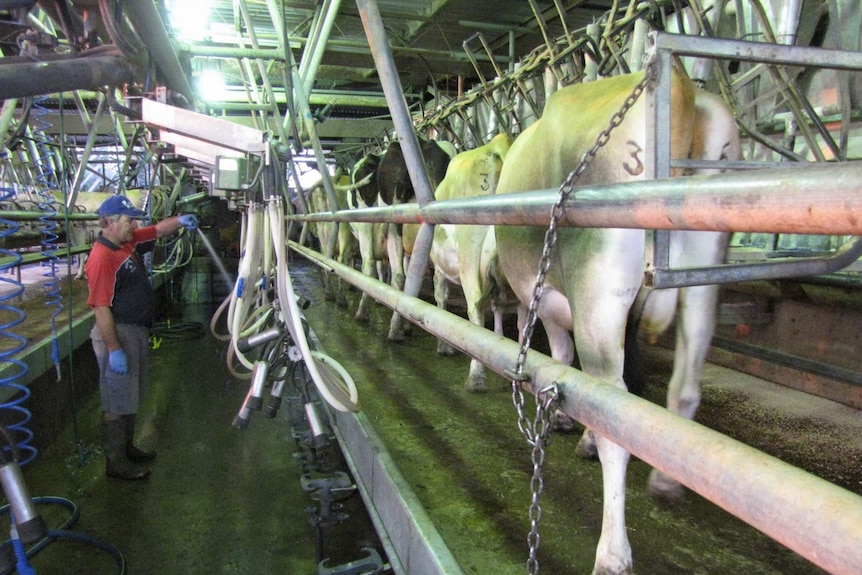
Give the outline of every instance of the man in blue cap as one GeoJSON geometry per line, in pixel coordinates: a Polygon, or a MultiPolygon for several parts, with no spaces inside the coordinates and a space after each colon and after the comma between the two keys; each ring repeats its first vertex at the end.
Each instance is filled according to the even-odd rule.
{"type": "Polygon", "coordinates": [[[155,297],[141,256],[153,247],[156,239],[174,233],[182,227],[193,231],[198,225],[196,217],[191,214],[169,217],[153,225],[139,227],[139,220],[147,214],[135,207],[126,196],[114,195],[103,201],[98,210],[100,233],[91,250],[85,266],[89,290],[88,305],[94,310],[95,324],[90,334],[100,371],[99,385],[102,408],[102,444],[106,459],[106,475],[127,480],[143,479],[151,471],[143,464],[155,458],[155,453],[143,451],[133,444],[137,410],[148,386],[148,329],[155,321],[155,297]]]}

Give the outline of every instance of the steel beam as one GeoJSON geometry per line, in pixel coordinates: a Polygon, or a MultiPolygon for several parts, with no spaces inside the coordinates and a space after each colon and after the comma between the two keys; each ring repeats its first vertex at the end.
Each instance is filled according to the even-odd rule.
{"type": "Polygon", "coordinates": [[[268,145],[265,132],[252,128],[239,125],[228,121],[146,99],[142,99],[142,121],[149,125],[165,129],[177,134],[204,141],[216,145],[248,153],[260,153],[266,150],[268,145]]]}

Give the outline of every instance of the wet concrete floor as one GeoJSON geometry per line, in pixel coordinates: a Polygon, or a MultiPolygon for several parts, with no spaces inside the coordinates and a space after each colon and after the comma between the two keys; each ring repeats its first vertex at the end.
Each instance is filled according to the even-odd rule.
{"type": "MultiPolygon", "coordinates": [[[[56,539],[30,559],[36,573],[97,575],[123,572],[136,575],[203,574],[317,573],[317,552],[333,567],[364,556],[361,546],[380,547],[358,495],[340,502],[348,519],[324,531],[318,548],[306,508],[318,506],[300,486],[303,469],[293,453],[299,452],[284,408],[274,420],[255,413],[247,430],[239,431],[231,427],[248,389],[248,382],[232,378],[225,367],[225,344],[209,335],[210,305],[175,306],[169,311],[172,327],[161,332],[163,345],[151,352],[152,390],[139,415],[139,444],[159,453],[146,480],[131,482],[105,478],[99,435],[100,409],[93,382],[97,374],[91,349],[86,344],[75,353],[80,406],[76,420],[65,426],[49,446],[41,448],[37,460],[23,469],[30,495],[52,499],[36,507],[52,529],[61,527],[70,516],[72,504],[78,507],[80,519],[68,529],[86,538],[93,537],[121,553],[125,572],[116,556],[92,543],[56,539]]],[[[34,394],[48,385],[62,386],[51,377],[33,384],[34,394]]]]}
{"type": "MultiPolygon", "coordinates": [[[[105,479],[98,443],[98,401],[92,392],[94,368],[87,345],[76,353],[82,391],[76,425],[67,424],[24,472],[31,495],[64,497],[78,505],[81,517],[71,529],[114,545],[124,556],[129,574],[316,574],[314,533],[305,510],[312,502],[300,486],[301,467],[292,454],[297,450],[285,415],[272,420],[257,415],[245,432],[230,427],[247,390],[247,383],[233,378],[225,367],[225,345],[204,330],[203,336],[167,342],[152,352],[153,391],[141,412],[142,444],[159,452],[151,477],[138,483],[105,479]]],[[[416,328],[405,342],[395,345],[386,342],[390,311],[376,305],[370,323],[359,325],[348,311],[323,300],[318,270],[299,258],[290,266],[297,291],[313,302],[306,314],[325,350],[347,368],[358,385],[362,407],[466,573],[501,575],[523,573],[527,554],[530,452],[518,431],[509,383],[490,373],[489,392],[473,395],[462,388],[468,365],[465,357],[439,358],[433,338],[416,328]]],[[[857,492],[862,492],[861,420],[855,411],[710,365],[705,376],[702,422],[857,492]]],[[[823,571],[693,493],[677,504],[657,501],[646,494],[647,465],[633,459],[628,474],[628,527],[638,574],[817,574],[823,571]]],[[[542,573],[564,575],[590,572],[601,519],[600,467],[573,457],[577,435],[557,435],[546,455],[539,559],[542,573]]],[[[118,573],[115,559],[104,551],[85,544],[57,540],[32,559],[38,573],[118,573]]],[[[357,497],[346,500],[346,533],[325,537],[326,555],[334,565],[361,556],[360,547],[377,544],[357,497]]],[[[670,367],[666,352],[655,350],[646,353],[652,377],[646,394],[659,403],[670,367]]],[[[173,305],[167,311],[178,331],[187,324],[208,326],[213,306],[173,305]]],[[[68,515],[63,505],[39,505],[52,528],[68,515]]]]}
{"type": "MultiPolygon", "coordinates": [[[[357,324],[350,312],[331,305],[312,307],[307,316],[328,352],[345,365],[357,382],[363,408],[466,573],[501,575],[525,572],[531,467],[530,450],[519,433],[509,382],[491,373],[487,393],[467,393],[463,386],[468,364],[466,357],[437,357],[434,338],[416,328],[403,344],[386,344],[390,311],[378,305],[369,325],[357,324]]],[[[862,420],[856,410],[712,365],[705,369],[703,406],[698,421],[852,490],[862,494],[862,444],[859,440],[862,420]]],[[[656,501],[645,490],[648,466],[633,458],[628,471],[627,520],[637,574],[815,574],[823,571],[692,492],[681,502],[656,501]]],[[[600,465],[573,456],[578,435],[557,435],[549,448],[543,473],[540,572],[555,574],[590,573],[601,522],[600,465]]],[[[646,350],[647,368],[652,374],[645,394],[650,400],[662,404],[671,367],[669,352],[654,348],[646,350]]],[[[296,276],[297,289],[315,301],[321,300],[317,272],[296,276]]]]}

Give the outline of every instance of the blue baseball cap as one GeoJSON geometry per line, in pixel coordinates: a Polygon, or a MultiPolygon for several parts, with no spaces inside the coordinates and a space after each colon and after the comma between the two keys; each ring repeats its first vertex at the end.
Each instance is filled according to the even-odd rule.
{"type": "Polygon", "coordinates": [[[120,215],[126,216],[132,218],[142,218],[147,214],[143,211],[135,208],[131,201],[127,197],[120,195],[113,195],[102,203],[98,209],[97,214],[101,217],[120,215]]]}

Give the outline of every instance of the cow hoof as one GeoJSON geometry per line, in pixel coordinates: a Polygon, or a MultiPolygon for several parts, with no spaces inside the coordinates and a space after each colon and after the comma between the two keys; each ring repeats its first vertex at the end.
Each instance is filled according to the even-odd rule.
{"type": "Polygon", "coordinates": [[[653,469],[650,474],[648,482],[648,492],[655,497],[673,501],[679,501],[685,496],[685,489],[680,483],[669,476],[657,470],[653,469]]]}
{"type": "Polygon", "coordinates": [[[574,419],[570,417],[560,410],[556,410],[552,417],[553,430],[558,432],[569,433],[574,431],[576,423],[574,419]]]}
{"type": "Polygon", "coordinates": [[[450,345],[442,341],[438,341],[437,350],[437,354],[441,356],[453,356],[456,354],[456,350],[450,345]]]}
{"type": "Polygon", "coordinates": [[[598,460],[598,452],[594,438],[591,432],[585,431],[582,435],[576,447],[576,451],[575,452],[578,457],[588,460],[598,460]]]}
{"type": "Polygon", "coordinates": [[[483,392],[487,391],[486,383],[484,378],[468,378],[465,387],[468,392],[483,392]]]}
{"type": "Polygon", "coordinates": [[[354,316],[355,320],[360,322],[367,323],[369,320],[369,315],[366,313],[359,313],[357,312],[354,316]]]}
{"type": "Polygon", "coordinates": [[[395,342],[393,343],[402,342],[405,340],[405,336],[404,332],[395,332],[397,333],[390,332],[387,338],[389,342],[395,342]]]}

